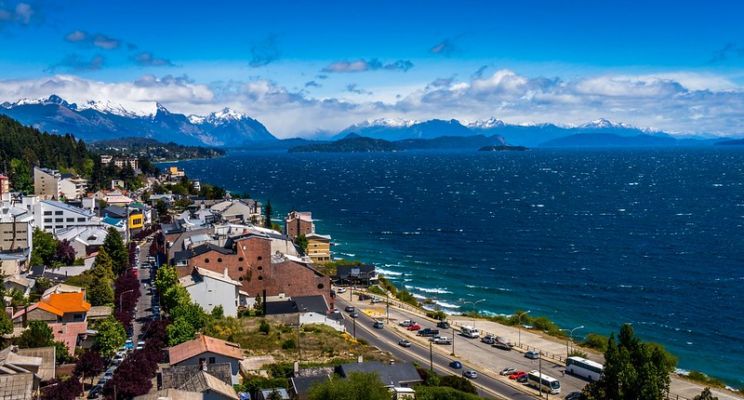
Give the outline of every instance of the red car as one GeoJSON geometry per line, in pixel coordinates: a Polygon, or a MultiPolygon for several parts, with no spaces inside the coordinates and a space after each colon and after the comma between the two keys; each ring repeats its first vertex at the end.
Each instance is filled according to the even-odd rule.
{"type": "Polygon", "coordinates": [[[523,371],[516,371],[508,376],[509,379],[512,380],[516,380],[523,376],[527,375],[527,373],[523,371]]]}
{"type": "Polygon", "coordinates": [[[415,323],[407,327],[407,330],[412,331],[417,331],[421,329],[421,325],[415,323]]]}

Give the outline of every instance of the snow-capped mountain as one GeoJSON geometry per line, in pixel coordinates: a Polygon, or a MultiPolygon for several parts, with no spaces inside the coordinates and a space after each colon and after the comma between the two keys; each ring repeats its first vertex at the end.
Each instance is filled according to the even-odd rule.
{"type": "Polygon", "coordinates": [[[505,125],[504,121],[499,120],[494,117],[492,117],[486,120],[478,120],[467,123],[466,125],[468,128],[483,129],[489,129],[497,127],[501,127],[505,125]]]}
{"type": "Polygon", "coordinates": [[[277,140],[260,122],[246,115],[227,108],[204,116],[186,115],[170,112],[165,106],[156,102],[132,105],[125,105],[110,101],[90,101],[80,104],[70,103],[55,94],[46,98],[36,99],[23,99],[13,103],[7,102],[0,104],[0,114],[5,114],[26,124],[48,132],[61,134],[70,133],[86,141],[92,141],[126,137],[147,137],[167,142],[171,141],[179,144],[227,147],[245,146],[253,142],[277,140]]]}
{"type": "Polygon", "coordinates": [[[580,125],[579,128],[595,128],[599,129],[618,128],[623,128],[631,129],[635,128],[631,125],[623,123],[614,123],[611,121],[604,118],[599,118],[599,119],[580,125]]]}

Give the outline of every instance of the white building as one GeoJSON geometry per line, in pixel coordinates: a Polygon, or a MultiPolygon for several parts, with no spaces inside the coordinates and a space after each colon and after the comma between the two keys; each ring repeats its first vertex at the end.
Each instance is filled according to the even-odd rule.
{"type": "Polygon", "coordinates": [[[238,306],[240,303],[240,294],[241,282],[230,279],[226,268],[223,274],[197,267],[195,267],[191,275],[188,275],[179,279],[180,284],[188,291],[193,302],[201,306],[205,311],[210,312],[217,306],[222,306],[225,316],[237,317],[238,306]]]}
{"type": "Polygon", "coordinates": [[[68,175],[70,176],[65,176],[60,180],[59,185],[59,191],[61,195],[65,197],[65,199],[82,199],[85,195],[87,191],[88,184],[87,180],[78,176],[68,175]]]}
{"type": "Polygon", "coordinates": [[[99,219],[89,210],[76,207],[57,201],[47,200],[43,200],[34,205],[34,222],[35,226],[48,232],[53,232],[58,229],[63,229],[76,226],[80,226],[95,225],[99,224],[99,219]]]}
{"type": "Polygon", "coordinates": [[[8,202],[0,202],[0,251],[7,252],[15,252],[32,248],[32,243],[33,223],[34,219],[32,213],[24,208],[12,205],[8,202]]]}
{"type": "Polygon", "coordinates": [[[108,233],[107,229],[101,225],[94,225],[90,226],[77,226],[56,230],[54,235],[58,241],[67,240],[75,251],[77,258],[83,258],[97,251],[103,244],[108,233]]]}

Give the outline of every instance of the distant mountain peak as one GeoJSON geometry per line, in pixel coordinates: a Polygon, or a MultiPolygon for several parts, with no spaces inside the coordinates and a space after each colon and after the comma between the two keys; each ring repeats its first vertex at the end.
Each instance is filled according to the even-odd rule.
{"type": "Polygon", "coordinates": [[[465,126],[472,128],[487,129],[506,126],[504,122],[494,117],[490,117],[489,119],[485,120],[476,120],[469,123],[465,126]]]}
{"type": "Polygon", "coordinates": [[[378,118],[376,119],[372,119],[353,125],[355,127],[369,127],[373,126],[394,127],[409,127],[418,123],[418,121],[398,118],[378,118]]]}
{"type": "Polygon", "coordinates": [[[597,119],[579,126],[581,128],[609,129],[610,128],[635,128],[629,124],[621,123],[614,123],[608,119],[602,118],[597,119]]]}

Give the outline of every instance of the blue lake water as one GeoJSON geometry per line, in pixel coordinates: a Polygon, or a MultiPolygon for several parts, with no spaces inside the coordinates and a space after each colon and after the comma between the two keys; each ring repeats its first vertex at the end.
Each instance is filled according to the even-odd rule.
{"type": "Polygon", "coordinates": [[[530,309],[533,315],[546,315],[564,327],[587,326],[577,334],[615,332],[621,323],[630,322],[644,339],[662,343],[679,357],[680,368],[701,370],[739,387],[744,384],[744,150],[703,148],[662,150],[546,150],[494,153],[462,152],[414,152],[375,154],[305,154],[236,152],[218,160],[197,160],[180,163],[189,176],[264,200],[270,199],[276,211],[312,210],[319,232],[334,236],[336,256],[374,262],[390,278],[419,296],[434,298],[441,307],[452,312],[469,309],[460,300],[487,299],[477,307],[490,313],[510,313],[518,309],[530,309]]]}

